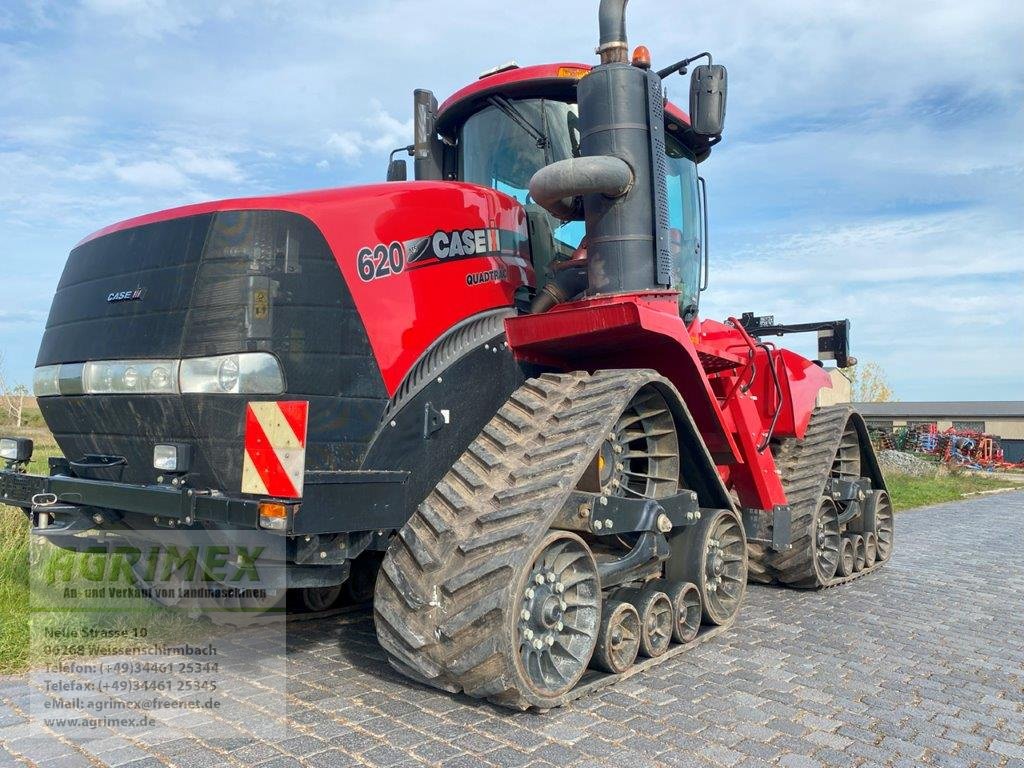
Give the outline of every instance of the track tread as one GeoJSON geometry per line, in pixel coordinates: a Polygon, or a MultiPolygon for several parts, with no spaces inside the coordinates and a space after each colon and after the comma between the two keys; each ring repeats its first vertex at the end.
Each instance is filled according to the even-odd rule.
{"type": "Polygon", "coordinates": [[[764,583],[778,582],[794,588],[826,588],[850,581],[874,571],[882,562],[847,577],[835,576],[822,584],[815,571],[811,538],[811,523],[835,460],[844,451],[843,436],[855,409],[848,405],[835,405],[815,408],[803,440],[785,439],[777,448],[775,457],[791,509],[794,535],[791,548],[784,552],[773,552],[763,545],[749,545],[751,579],[764,583]]]}
{"type": "Polygon", "coordinates": [[[517,709],[546,708],[563,702],[544,699],[518,687],[506,609],[517,571],[545,534],[602,441],[634,394],[643,386],[663,379],[649,370],[626,370],[543,375],[525,382],[500,409],[416,511],[386,553],[375,593],[375,617],[381,642],[395,669],[421,682],[450,691],[459,691],[517,709]]]}

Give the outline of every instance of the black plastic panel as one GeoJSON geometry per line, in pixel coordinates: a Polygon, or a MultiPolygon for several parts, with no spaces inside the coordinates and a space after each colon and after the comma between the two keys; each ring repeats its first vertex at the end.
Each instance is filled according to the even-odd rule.
{"type": "Polygon", "coordinates": [[[240,489],[246,403],[250,400],[297,399],[310,401],[307,468],[313,470],[347,470],[359,466],[389,401],[360,317],[329,247],[316,226],[302,216],[277,211],[238,211],[174,219],[107,235],[74,249],[57,292],[39,358],[40,365],[95,360],[193,357],[265,350],[279,356],[288,390],[281,396],[195,395],[174,396],[132,395],[40,398],[41,411],[66,456],[75,459],[89,453],[125,456],[124,482],[153,482],[152,449],[156,442],[182,442],[194,445],[195,484],[237,493],[240,489]],[[110,292],[145,290],[139,299],[110,302],[110,292]]]}

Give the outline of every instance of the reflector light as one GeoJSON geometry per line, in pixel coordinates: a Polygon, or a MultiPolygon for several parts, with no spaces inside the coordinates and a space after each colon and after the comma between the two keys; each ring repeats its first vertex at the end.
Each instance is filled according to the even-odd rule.
{"type": "Polygon", "coordinates": [[[259,507],[259,519],[260,527],[270,530],[282,531],[287,529],[289,513],[292,505],[288,505],[276,502],[260,502],[259,507]]]}
{"type": "Polygon", "coordinates": [[[556,75],[560,78],[564,78],[581,79],[588,74],[590,70],[588,68],[576,67],[559,67],[556,75]]]}

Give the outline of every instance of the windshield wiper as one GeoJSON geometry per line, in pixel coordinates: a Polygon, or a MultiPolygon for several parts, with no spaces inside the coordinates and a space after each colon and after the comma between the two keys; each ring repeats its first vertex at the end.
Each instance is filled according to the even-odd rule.
{"type": "Polygon", "coordinates": [[[521,111],[509,101],[503,97],[493,96],[488,99],[488,102],[500,110],[528,133],[532,138],[536,139],[537,147],[543,149],[547,148],[549,142],[547,137],[523,115],[521,111]]]}

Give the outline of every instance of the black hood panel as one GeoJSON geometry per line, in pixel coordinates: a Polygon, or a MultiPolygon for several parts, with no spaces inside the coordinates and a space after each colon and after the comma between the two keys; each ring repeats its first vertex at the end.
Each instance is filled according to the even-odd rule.
{"type": "Polygon", "coordinates": [[[240,489],[246,402],[250,400],[307,400],[310,404],[307,457],[307,470],[357,469],[376,431],[388,397],[364,327],[334,256],[318,228],[305,217],[281,211],[241,210],[173,219],[104,235],[73,249],[56,293],[38,359],[38,365],[124,359],[174,359],[261,351],[273,353],[282,364],[287,392],[271,396],[207,395],[97,395],[41,397],[38,404],[66,457],[75,460],[89,453],[125,456],[129,464],[122,479],[127,482],[153,482],[152,447],[158,442],[186,442],[194,447],[195,469],[204,485],[236,494],[240,489]]]}

